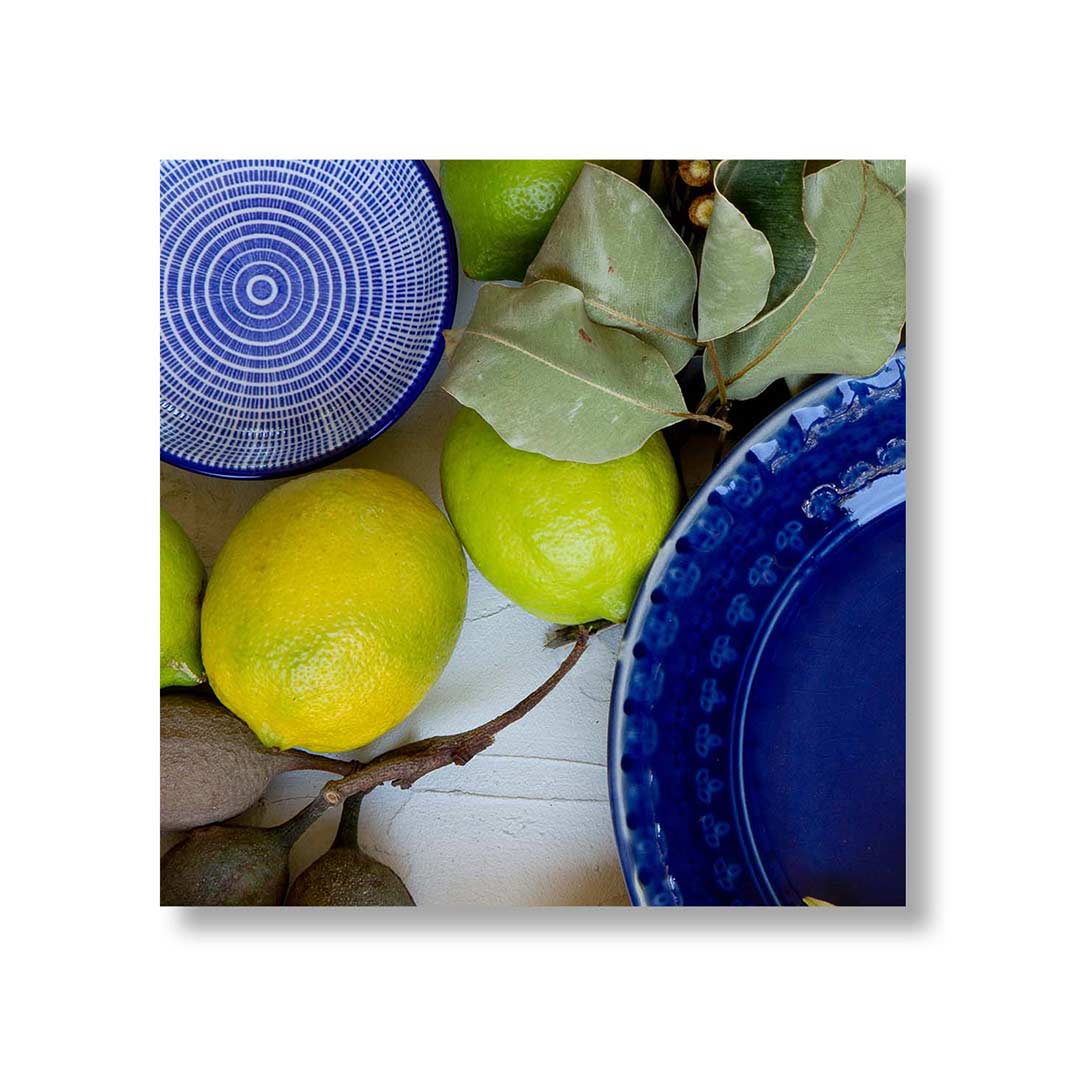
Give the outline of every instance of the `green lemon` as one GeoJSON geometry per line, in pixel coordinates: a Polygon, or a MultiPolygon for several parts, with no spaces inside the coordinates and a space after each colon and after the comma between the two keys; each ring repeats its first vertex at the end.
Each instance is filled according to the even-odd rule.
{"type": "Polygon", "coordinates": [[[524,609],[546,620],[566,625],[606,618],[617,622],[626,619],[644,574],[675,517],[682,496],[675,463],[661,433],[653,435],[635,454],[599,464],[560,461],[513,448],[474,410],[463,407],[450,426],[442,452],[441,479],[445,506],[470,556],[485,578],[524,609]]]}
{"type": "Polygon", "coordinates": [[[200,601],[204,582],[205,570],[195,548],[182,528],[166,511],[161,508],[160,559],[160,687],[197,685],[205,681],[200,649],[200,601]]]}
{"type": "Polygon", "coordinates": [[[243,517],[226,542],[211,573],[203,605],[203,653],[212,687],[222,703],[246,722],[265,745],[337,752],[363,746],[400,722],[415,707],[442,672],[455,646],[465,613],[467,569],[461,546],[448,520],[420,489],[398,477],[366,468],[322,471],[290,481],[267,494],[243,517]]]}
{"type": "Polygon", "coordinates": [[[578,160],[462,160],[441,162],[440,171],[441,192],[457,234],[462,265],[467,275],[477,280],[522,280],[584,164],[578,160]]]}

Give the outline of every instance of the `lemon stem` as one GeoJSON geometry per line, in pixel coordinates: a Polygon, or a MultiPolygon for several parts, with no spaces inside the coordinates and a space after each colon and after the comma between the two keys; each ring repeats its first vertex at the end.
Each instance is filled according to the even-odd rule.
{"type": "Polygon", "coordinates": [[[277,751],[277,757],[291,770],[314,770],[332,773],[340,777],[346,776],[358,767],[358,762],[341,760],[325,755],[321,755],[295,748],[290,748],[283,751],[277,751]]]}
{"type": "Polygon", "coordinates": [[[564,625],[551,630],[545,640],[545,647],[554,648],[568,646],[576,641],[582,632],[587,632],[589,636],[621,623],[602,618],[580,625],[564,625]]]}

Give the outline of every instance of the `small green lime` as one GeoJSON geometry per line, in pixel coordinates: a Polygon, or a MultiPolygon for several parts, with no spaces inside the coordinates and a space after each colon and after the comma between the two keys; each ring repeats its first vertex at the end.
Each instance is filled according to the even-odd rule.
{"type": "Polygon", "coordinates": [[[579,160],[462,160],[441,162],[440,183],[443,197],[457,234],[462,265],[467,275],[478,280],[522,280],[584,164],[579,160]]]}
{"type": "Polygon", "coordinates": [[[524,609],[546,620],[562,624],[576,624],[602,618],[618,621],[626,619],[644,574],[675,517],[681,498],[681,487],[673,459],[661,433],[655,434],[634,454],[598,465],[561,461],[513,448],[474,410],[464,407],[452,422],[445,440],[440,471],[445,506],[470,556],[485,578],[524,609]]]}
{"type": "Polygon", "coordinates": [[[161,507],[160,566],[160,687],[197,685],[205,681],[200,648],[200,604],[206,571],[195,549],[182,527],[161,507]]]}

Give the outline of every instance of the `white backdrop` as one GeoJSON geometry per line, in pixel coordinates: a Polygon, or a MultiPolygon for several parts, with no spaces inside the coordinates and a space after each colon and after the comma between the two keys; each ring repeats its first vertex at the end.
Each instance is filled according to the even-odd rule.
{"type": "Polygon", "coordinates": [[[5,79],[4,401],[7,648],[3,699],[9,757],[1,788],[8,808],[5,945],[7,1035],[20,1062],[91,1056],[123,1061],[384,1060],[819,1062],[1047,1060],[1058,1039],[1059,992],[1050,998],[1061,923],[1060,475],[1059,192],[1058,41],[1032,2],[950,9],[925,3],[638,7],[570,4],[386,5],[187,2],[177,7],[110,3],[23,6],[7,17],[5,79]],[[154,663],[156,562],[156,171],[158,157],[277,155],[908,157],[910,170],[910,763],[911,909],[901,912],[417,911],[413,914],[241,912],[194,919],[157,908],[154,663]]]}

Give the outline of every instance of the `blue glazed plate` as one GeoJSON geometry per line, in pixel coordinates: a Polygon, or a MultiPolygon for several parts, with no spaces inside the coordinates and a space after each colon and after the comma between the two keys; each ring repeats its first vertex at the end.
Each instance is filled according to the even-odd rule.
{"type": "Polygon", "coordinates": [[[877,375],[859,380],[832,377],[791,401],[739,444],[685,508],[644,580],[623,639],[612,692],[609,763],[614,824],[624,873],[633,902],[648,905],[802,905],[806,895],[838,905],[904,905],[905,896],[905,356],[900,352],[877,375]]]}
{"type": "Polygon", "coordinates": [[[425,387],[444,349],[442,331],[452,324],[457,282],[454,236],[434,179],[423,163],[409,160],[194,160],[162,162],[160,183],[160,449],[163,460],[198,472],[233,478],[271,477],[315,468],[363,446],[394,422],[425,387]]]}

